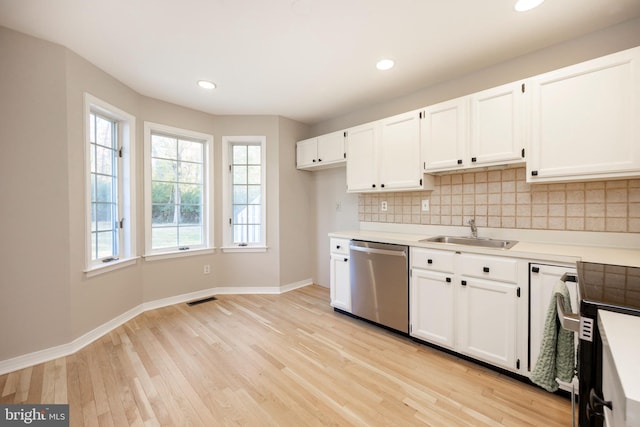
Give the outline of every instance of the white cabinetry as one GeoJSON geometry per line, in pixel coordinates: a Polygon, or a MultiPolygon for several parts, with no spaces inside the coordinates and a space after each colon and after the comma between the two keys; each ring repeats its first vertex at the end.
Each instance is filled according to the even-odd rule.
{"type": "Polygon", "coordinates": [[[380,121],[381,131],[381,140],[379,146],[379,179],[381,188],[388,190],[422,189],[423,183],[423,175],[420,163],[420,124],[418,112],[410,112],[385,119],[380,121]]]}
{"type": "Polygon", "coordinates": [[[420,160],[420,132],[419,111],[407,113],[351,128],[346,132],[347,156],[347,187],[349,192],[399,191],[433,189],[433,178],[423,176],[420,160]]]}
{"type": "Polygon", "coordinates": [[[485,166],[517,162],[522,162],[524,158],[525,138],[525,107],[527,98],[525,82],[518,82],[500,86],[470,95],[470,151],[468,159],[472,166],[485,166]]]}
{"type": "Polygon", "coordinates": [[[349,239],[330,238],[330,291],[331,305],[336,308],[349,312],[351,312],[350,274],[349,247],[349,239]]]}
{"type": "Polygon", "coordinates": [[[468,142],[468,128],[467,124],[468,106],[468,100],[466,96],[430,106],[425,109],[423,118],[421,122],[421,137],[424,172],[432,172],[462,168],[466,154],[466,149],[468,142]]]}
{"type": "Polygon", "coordinates": [[[524,114],[526,97],[524,83],[518,82],[493,88],[463,97],[426,107],[421,129],[423,164],[425,172],[435,172],[485,166],[499,165],[522,162],[524,156],[525,138],[524,114]]]}
{"type": "Polygon", "coordinates": [[[448,348],[494,365],[514,371],[520,371],[518,339],[520,304],[520,289],[517,284],[519,267],[523,261],[501,257],[459,253],[419,248],[412,248],[411,259],[412,268],[410,285],[411,305],[411,336],[448,348]]]}
{"type": "Polygon", "coordinates": [[[458,290],[460,321],[459,328],[459,344],[461,352],[492,364],[510,369],[516,369],[518,365],[516,355],[517,349],[518,297],[520,292],[517,285],[518,262],[516,259],[470,254],[460,254],[460,286],[458,290]]]}
{"type": "MultiPolygon", "coordinates": [[[[531,263],[530,268],[529,280],[530,286],[530,317],[529,334],[530,338],[529,355],[529,364],[528,375],[534,370],[540,351],[546,318],[556,284],[560,281],[563,275],[567,274],[566,284],[568,288],[571,301],[571,306],[574,311],[578,311],[579,307],[577,297],[577,274],[574,267],[531,263]]],[[[560,388],[567,391],[571,391],[572,385],[568,383],[559,382],[560,388]]],[[[574,381],[577,390],[577,378],[574,381]]],[[[577,335],[576,338],[576,347],[578,340],[577,335]]]]}
{"type": "Polygon", "coordinates": [[[531,151],[527,163],[527,177],[529,182],[546,182],[576,180],[602,179],[640,175],[640,48],[634,48],[534,77],[531,81],[532,99],[532,129],[531,151]]]}
{"type": "Polygon", "coordinates": [[[453,277],[454,279],[454,252],[443,251],[418,248],[411,248],[411,260],[412,268],[410,284],[410,321],[411,327],[410,332],[412,336],[453,350],[455,344],[454,339],[454,320],[456,312],[455,307],[453,277]]]}
{"type": "Polygon", "coordinates": [[[346,146],[347,152],[347,188],[349,192],[354,192],[375,191],[377,186],[378,170],[376,148],[378,141],[378,126],[377,122],[373,122],[351,128],[347,132],[346,146]]]}
{"type": "Polygon", "coordinates": [[[344,132],[340,131],[312,138],[298,142],[296,148],[297,168],[310,170],[341,166],[345,164],[344,136],[344,132]]]}

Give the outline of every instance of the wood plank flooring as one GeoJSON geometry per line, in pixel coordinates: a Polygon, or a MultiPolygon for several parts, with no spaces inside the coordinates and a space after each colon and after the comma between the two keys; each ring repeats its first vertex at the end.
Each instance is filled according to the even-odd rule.
{"type": "Polygon", "coordinates": [[[546,392],[493,371],[333,311],[329,304],[328,290],[318,286],[310,286],[281,295],[222,295],[217,300],[191,307],[181,304],[144,313],[73,355],[0,376],[0,403],[70,403],[71,426],[314,426],[337,425],[372,426],[527,426],[569,426],[571,422],[570,400],[546,392]]]}

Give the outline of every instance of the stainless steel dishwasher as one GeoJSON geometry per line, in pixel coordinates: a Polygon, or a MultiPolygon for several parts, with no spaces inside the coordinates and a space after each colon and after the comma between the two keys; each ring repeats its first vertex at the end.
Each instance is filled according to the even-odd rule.
{"type": "Polygon", "coordinates": [[[408,333],[409,328],[408,293],[408,264],[409,250],[408,246],[355,240],[351,240],[350,247],[350,274],[352,314],[404,333],[408,333]]]}

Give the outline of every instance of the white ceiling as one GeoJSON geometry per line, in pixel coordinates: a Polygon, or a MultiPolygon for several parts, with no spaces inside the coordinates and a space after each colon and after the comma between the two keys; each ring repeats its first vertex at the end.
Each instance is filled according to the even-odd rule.
{"type": "Polygon", "coordinates": [[[585,34],[640,16],[640,0],[548,0],[532,12],[518,13],[513,10],[514,0],[110,0],[0,0],[0,25],[64,45],[141,94],[214,114],[256,114],[279,115],[314,124],[369,105],[398,97],[449,79],[585,34]],[[397,67],[383,73],[375,69],[375,62],[382,58],[394,58],[397,67]],[[196,86],[197,79],[209,79],[219,86],[213,91],[205,91],[196,86]]]}

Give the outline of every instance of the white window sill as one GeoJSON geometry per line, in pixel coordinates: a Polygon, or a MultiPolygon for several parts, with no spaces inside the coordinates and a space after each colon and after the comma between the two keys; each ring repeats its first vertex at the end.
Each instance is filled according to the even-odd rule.
{"type": "Polygon", "coordinates": [[[155,261],[167,259],[184,257],[200,255],[213,254],[216,248],[211,246],[210,248],[196,249],[192,249],[181,251],[180,250],[176,251],[147,254],[143,255],[145,261],[155,261]]]}
{"type": "Polygon", "coordinates": [[[262,253],[267,251],[268,247],[266,246],[227,246],[221,248],[224,253],[262,253]]]}
{"type": "Polygon", "coordinates": [[[129,258],[112,261],[108,263],[104,263],[100,265],[95,265],[88,268],[84,271],[87,278],[94,277],[106,273],[124,268],[133,265],[137,264],[137,260],[141,257],[132,257],[134,258],[129,258]]]}

